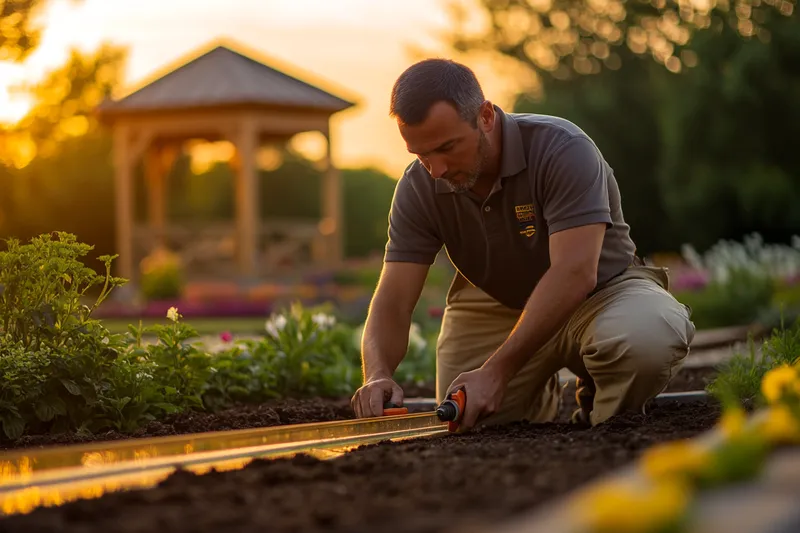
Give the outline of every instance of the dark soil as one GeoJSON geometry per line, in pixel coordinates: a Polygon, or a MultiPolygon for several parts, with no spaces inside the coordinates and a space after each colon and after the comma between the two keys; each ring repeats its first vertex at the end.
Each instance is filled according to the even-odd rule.
{"type": "Polygon", "coordinates": [[[668,386],[665,392],[679,392],[705,390],[706,387],[718,373],[717,369],[709,367],[701,368],[684,368],[676,375],[668,386]]]}
{"type": "Polygon", "coordinates": [[[0,449],[22,448],[74,444],[135,438],[154,437],[182,434],[275,426],[280,425],[339,420],[354,418],[349,399],[317,399],[292,399],[276,401],[257,405],[243,405],[215,413],[205,413],[193,411],[168,416],[160,421],[154,421],[132,433],[124,433],[113,431],[88,436],[70,433],[24,436],[15,441],[0,440],[0,449]]]}
{"type": "MultiPolygon", "coordinates": [[[[717,373],[717,369],[710,367],[704,367],[702,368],[684,368],[673,379],[668,386],[665,392],[683,392],[688,391],[703,390],[717,373]]],[[[435,397],[435,386],[432,384],[404,384],[402,385],[406,398],[412,398],[421,397],[430,398],[435,397]]],[[[574,387],[568,386],[568,394],[574,395],[574,387]]]]}
{"type": "Polygon", "coordinates": [[[152,490],[109,494],[99,499],[81,501],[0,520],[0,532],[73,532],[90,533],[112,531],[123,533],[163,531],[187,533],[263,531],[278,532],[429,532],[460,531],[505,520],[520,512],[530,510],[638,457],[642,450],[661,441],[692,437],[712,427],[720,412],[714,404],[681,404],[670,402],[653,409],[647,415],[624,414],[594,428],[563,424],[515,424],[456,435],[368,446],[334,460],[322,461],[304,455],[290,459],[257,461],[241,470],[197,476],[187,472],[176,473],[152,490]]]}
{"type": "MultiPolygon", "coordinates": [[[[73,433],[64,433],[52,435],[36,435],[24,436],[13,442],[0,437],[0,449],[33,448],[45,446],[74,444],[135,438],[156,437],[181,434],[274,426],[279,425],[338,420],[354,418],[349,398],[335,399],[314,399],[278,400],[258,405],[243,405],[215,413],[204,413],[193,411],[167,417],[160,421],[156,421],[130,434],[113,431],[92,435],[80,435],[73,433]]],[[[702,389],[713,374],[711,369],[684,369],[673,381],[666,391],[672,392],[702,389]]],[[[570,383],[564,389],[560,421],[568,421],[577,404],[574,399],[575,387],[570,383]]],[[[431,387],[407,385],[404,389],[407,398],[434,397],[435,389],[431,387]]]]}

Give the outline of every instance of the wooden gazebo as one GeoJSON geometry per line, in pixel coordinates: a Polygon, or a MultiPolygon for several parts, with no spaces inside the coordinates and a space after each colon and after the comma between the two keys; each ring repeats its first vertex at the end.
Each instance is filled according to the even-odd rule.
{"type": "MultiPolygon", "coordinates": [[[[255,279],[268,271],[265,235],[275,230],[274,224],[264,224],[259,208],[257,153],[262,143],[286,142],[299,133],[314,131],[322,133],[328,143],[321,192],[322,218],[309,227],[298,228],[294,237],[312,242],[314,264],[335,265],[342,259],[342,213],[339,175],[331,157],[330,116],[355,104],[286,74],[227,46],[219,45],[196,56],[161,77],[119,100],[103,102],[97,110],[101,120],[112,129],[115,176],[117,274],[136,282],[139,262],[148,251],[140,247],[152,247],[170,238],[172,242],[193,241],[192,233],[167,223],[164,179],[186,140],[230,141],[236,150],[231,164],[235,172],[235,223],[218,231],[219,236],[231,241],[231,255],[237,277],[255,279]],[[147,223],[141,228],[134,222],[134,170],[143,162],[147,203],[147,223]]],[[[285,230],[291,234],[293,224],[287,222],[285,230]]]]}

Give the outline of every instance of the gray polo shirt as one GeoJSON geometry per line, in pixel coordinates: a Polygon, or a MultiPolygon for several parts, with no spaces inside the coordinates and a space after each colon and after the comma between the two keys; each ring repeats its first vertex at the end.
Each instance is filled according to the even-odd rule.
{"type": "Polygon", "coordinates": [[[506,113],[496,107],[502,123],[502,151],[499,178],[485,201],[472,192],[454,193],[444,181],[433,179],[417,159],[411,164],[397,183],[390,211],[385,261],[432,264],[443,246],[459,274],[503,304],[514,309],[522,309],[536,285],[549,266],[549,236],[555,232],[591,223],[606,223],[606,231],[598,268],[598,288],[633,264],[636,250],[623,217],[619,190],[613,172],[591,139],[574,124],[564,119],[543,115],[506,113]]]}

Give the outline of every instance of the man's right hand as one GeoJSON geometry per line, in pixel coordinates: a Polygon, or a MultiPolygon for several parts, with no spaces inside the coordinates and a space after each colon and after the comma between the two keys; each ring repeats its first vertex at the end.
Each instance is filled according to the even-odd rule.
{"type": "Polygon", "coordinates": [[[396,382],[389,378],[377,378],[368,381],[356,391],[351,401],[351,405],[357,417],[362,418],[382,416],[384,409],[384,403],[390,402],[398,406],[402,406],[404,395],[402,390],[396,382]]]}

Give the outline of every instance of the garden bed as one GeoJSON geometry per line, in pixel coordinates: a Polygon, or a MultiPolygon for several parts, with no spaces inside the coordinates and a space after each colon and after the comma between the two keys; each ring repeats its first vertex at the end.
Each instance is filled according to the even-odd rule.
{"type": "Polygon", "coordinates": [[[305,456],[278,460],[259,460],[241,470],[199,476],[179,471],[151,490],[109,494],[97,500],[80,501],[0,520],[2,532],[82,531],[148,532],[158,530],[199,533],[223,530],[287,532],[292,531],[336,531],[429,532],[452,531],[499,522],[562,495],[637,458],[643,450],[659,442],[691,437],[712,428],[719,416],[719,408],[713,403],[683,404],[665,402],[647,413],[622,415],[592,429],[568,424],[517,424],[428,439],[368,446],[334,460],[322,461],[305,456]]]}
{"type": "MultiPolygon", "coordinates": [[[[23,448],[75,444],[136,438],[155,437],[211,431],[220,431],[312,422],[319,422],[354,418],[349,397],[333,399],[312,398],[277,400],[256,405],[242,405],[215,413],[206,413],[191,411],[175,415],[169,415],[161,421],[152,422],[132,433],[112,431],[91,435],[79,435],[73,432],[51,435],[27,435],[15,441],[0,440],[0,449],[23,448]]],[[[701,390],[714,374],[714,369],[700,368],[682,369],[669,386],[667,392],[701,390]]],[[[577,405],[574,399],[574,387],[570,384],[565,387],[563,394],[564,403],[559,421],[566,422],[577,405]]],[[[406,398],[421,397],[433,397],[435,392],[433,386],[406,386],[406,398]]]]}

